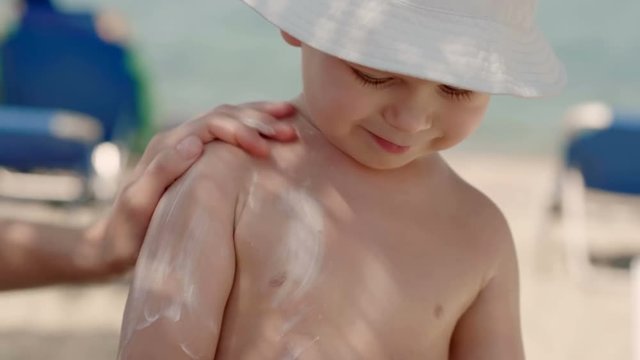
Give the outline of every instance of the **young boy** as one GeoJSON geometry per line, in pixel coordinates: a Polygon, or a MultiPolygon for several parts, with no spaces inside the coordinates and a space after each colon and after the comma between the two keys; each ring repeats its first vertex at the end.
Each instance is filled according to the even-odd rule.
{"type": "Polygon", "coordinates": [[[301,139],[298,143],[274,145],[271,160],[254,160],[240,150],[224,144],[210,145],[200,161],[168,191],[155,213],[140,257],[125,314],[120,351],[122,359],[437,359],[524,359],[520,332],[517,265],[511,235],[502,214],[489,199],[457,176],[437,153],[462,141],[479,125],[493,92],[535,97],[558,90],[565,81],[562,68],[533,25],[534,0],[424,0],[402,1],[342,0],[244,0],[281,29],[286,43],[301,48],[304,90],[294,102],[299,112],[294,121],[301,139]]]}

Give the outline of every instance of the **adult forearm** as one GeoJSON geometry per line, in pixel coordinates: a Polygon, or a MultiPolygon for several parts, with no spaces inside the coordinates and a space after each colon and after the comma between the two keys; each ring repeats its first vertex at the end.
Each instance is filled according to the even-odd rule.
{"type": "Polygon", "coordinates": [[[96,245],[84,230],[16,221],[0,220],[0,290],[5,290],[32,287],[57,283],[67,283],[88,281],[101,278],[107,273],[106,269],[98,262],[96,245]]]}

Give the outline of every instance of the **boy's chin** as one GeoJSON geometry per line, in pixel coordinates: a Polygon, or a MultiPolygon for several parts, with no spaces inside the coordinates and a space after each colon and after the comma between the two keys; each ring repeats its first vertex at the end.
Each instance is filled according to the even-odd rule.
{"type": "Polygon", "coordinates": [[[362,165],[368,168],[376,170],[392,170],[401,168],[415,161],[419,157],[413,156],[385,156],[381,157],[377,156],[352,156],[353,159],[362,165]]]}

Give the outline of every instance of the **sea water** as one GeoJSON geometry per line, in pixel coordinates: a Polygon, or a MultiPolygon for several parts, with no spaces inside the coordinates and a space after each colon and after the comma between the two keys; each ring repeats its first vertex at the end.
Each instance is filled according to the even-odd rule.
{"type": "MultiPolygon", "coordinates": [[[[300,86],[299,59],[296,49],[285,45],[274,28],[238,0],[57,0],[60,7],[71,10],[110,8],[119,10],[128,19],[131,35],[131,43],[137,51],[150,85],[154,121],[160,126],[184,121],[220,103],[234,103],[258,99],[286,99],[295,96],[300,86]]],[[[461,148],[469,150],[546,154],[556,151],[561,137],[561,118],[568,107],[579,102],[597,100],[609,103],[620,109],[640,111],[640,23],[640,0],[565,0],[559,1],[539,0],[538,23],[567,67],[569,83],[565,91],[559,96],[534,100],[525,100],[508,97],[495,97],[483,125],[461,148]]],[[[0,25],[9,23],[12,18],[12,1],[0,0],[0,25]]]]}

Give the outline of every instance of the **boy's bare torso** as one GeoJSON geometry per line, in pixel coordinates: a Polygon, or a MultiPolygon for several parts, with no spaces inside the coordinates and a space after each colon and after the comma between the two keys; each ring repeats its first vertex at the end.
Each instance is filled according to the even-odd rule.
{"type": "Polygon", "coordinates": [[[486,240],[490,235],[483,225],[486,199],[456,176],[437,155],[400,170],[379,172],[364,168],[334,148],[306,123],[302,123],[302,142],[277,147],[270,162],[260,162],[239,201],[235,227],[236,270],[233,288],[226,307],[216,356],[216,360],[275,359],[447,359],[451,337],[458,320],[483,287],[491,261],[491,249],[486,240]]]}

